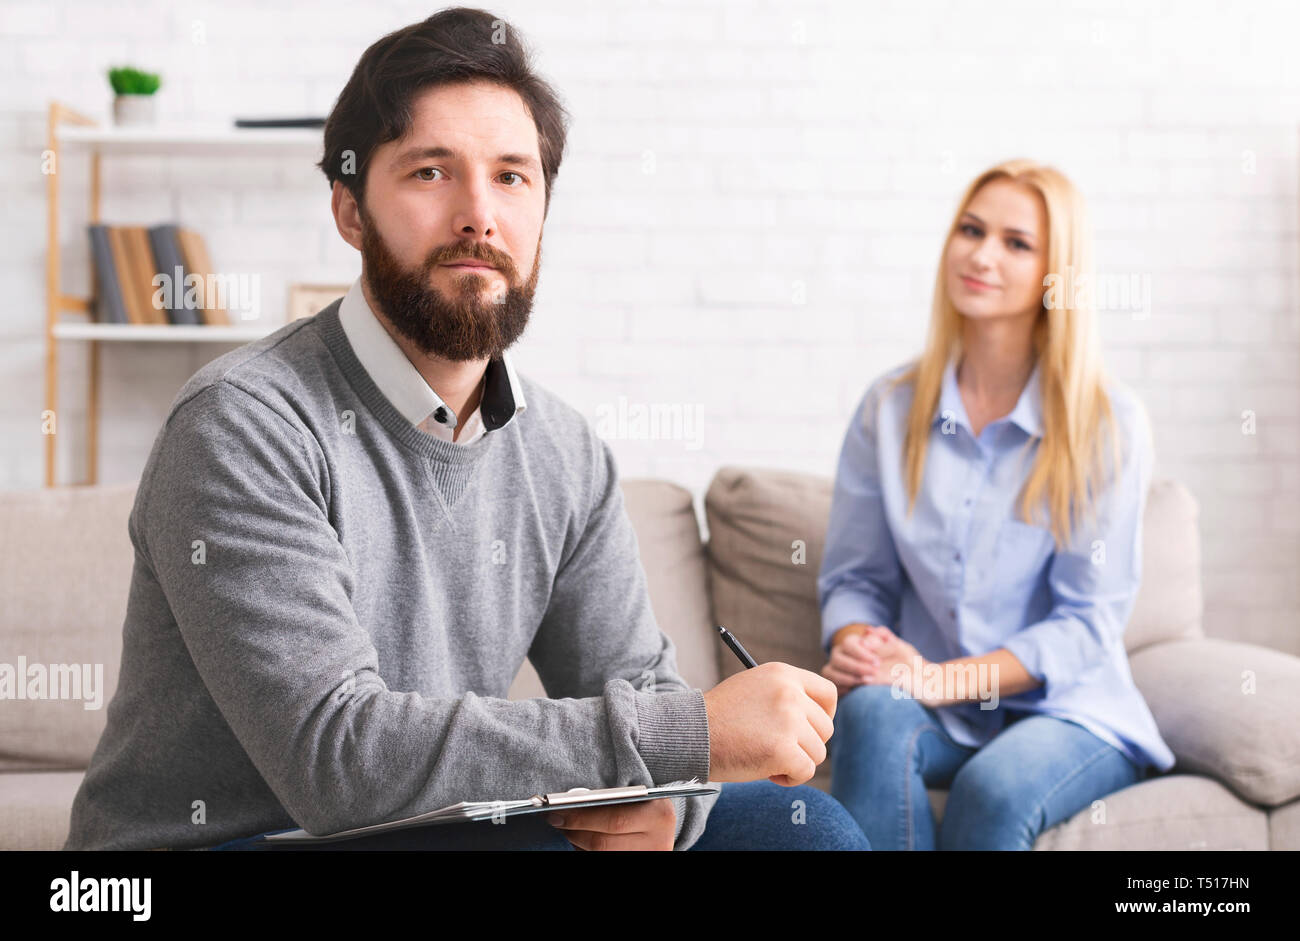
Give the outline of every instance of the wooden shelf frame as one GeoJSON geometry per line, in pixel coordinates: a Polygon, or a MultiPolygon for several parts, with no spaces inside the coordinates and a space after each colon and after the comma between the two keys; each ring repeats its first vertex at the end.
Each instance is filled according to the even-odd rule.
{"type": "MultiPolygon", "coordinates": [[[[59,237],[60,177],[64,171],[58,129],[61,124],[88,127],[96,126],[96,121],[52,100],[48,114],[47,148],[53,159],[52,172],[47,173],[46,328],[45,410],[54,417],[54,433],[45,433],[45,487],[56,486],[56,442],[63,420],[58,411],[58,341],[55,330],[64,311],[84,314],[89,321],[92,314],[92,299],[63,294],[61,288],[61,258],[59,237]]],[[[98,434],[99,342],[92,340],[88,345],[87,453],[88,478],[84,483],[92,485],[97,482],[98,434]]],[[[101,183],[100,153],[96,150],[90,154],[90,191],[89,222],[94,225],[100,221],[101,183]]]]}
{"type": "Polygon", "coordinates": [[[93,322],[93,298],[64,294],[61,289],[60,224],[60,180],[63,156],[69,152],[88,152],[90,157],[89,224],[101,222],[101,155],[226,156],[277,156],[322,149],[320,129],[233,128],[222,126],[104,128],[96,121],[56,101],[49,102],[47,148],[53,159],[53,171],[46,175],[47,212],[45,409],[54,416],[54,433],[45,435],[45,487],[56,487],[56,441],[63,422],[58,412],[58,344],[62,339],[87,343],[88,369],[86,452],[88,472],[83,484],[95,485],[98,477],[100,342],[211,342],[246,343],[277,329],[281,324],[215,326],[107,324],[93,322]],[[84,316],[86,322],[62,321],[64,312],[84,316]]]}

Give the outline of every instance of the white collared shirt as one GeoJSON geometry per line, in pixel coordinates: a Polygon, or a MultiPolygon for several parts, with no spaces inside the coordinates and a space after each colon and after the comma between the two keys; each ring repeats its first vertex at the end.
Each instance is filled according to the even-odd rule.
{"type": "MultiPolygon", "coordinates": [[[[338,307],[340,323],[359,361],[379,389],[408,421],[422,430],[447,442],[462,445],[472,444],[486,432],[481,413],[481,403],[463,423],[459,438],[453,437],[459,422],[454,412],[430,386],[370,308],[357,278],[338,307]],[[445,421],[436,419],[441,413],[445,421]]],[[[523,391],[507,350],[501,355],[514,405],[513,418],[526,408],[523,391]]],[[[486,396],[487,369],[480,384],[486,396]]]]}

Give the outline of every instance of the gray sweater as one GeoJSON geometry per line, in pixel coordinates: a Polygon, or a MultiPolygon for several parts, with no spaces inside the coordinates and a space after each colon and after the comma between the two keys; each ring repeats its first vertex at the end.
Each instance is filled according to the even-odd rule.
{"type": "MultiPolygon", "coordinates": [[[[107,711],[107,725],[74,802],[66,849],[193,848],[294,825],[320,834],[405,817],[463,800],[512,799],[571,788],[660,783],[709,774],[709,732],[703,696],[678,676],[674,645],[656,625],[610,450],[580,413],[520,375],[528,408],[469,446],[447,443],[415,427],[380,393],[349,345],[334,303],[312,318],[297,321],[203,366],[180,390],[147,461],[127,528],[135,550],[119,683],[107,711]],[[510,702],[506,691],[526,657],[533,663],[550,697],[510,702]]],[[[702,833],[714,797],[678,798],[677,850],[688,848],[702,833]]]]}

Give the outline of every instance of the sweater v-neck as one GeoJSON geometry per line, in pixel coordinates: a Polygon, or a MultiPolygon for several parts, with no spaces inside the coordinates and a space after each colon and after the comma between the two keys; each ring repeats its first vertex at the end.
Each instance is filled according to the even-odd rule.
{"type": "MultiPolygon", "coordinates": [[[[437,464],[461,469],[467,474],[470,468],[484,458],[491,449],[500,429],[486,431],[479,439],[468,445],[447,442],[410,423],[379,389],[356,355],[339,320],[338,308],[341,302],[338,298],[316,315],[317,328],[323,341],[332,354],[341,371],[353,389],[376,418],[393,436],[419,455],[437,464]]],[[[453,470],[453,476],[461,476],[453,470]]]]}

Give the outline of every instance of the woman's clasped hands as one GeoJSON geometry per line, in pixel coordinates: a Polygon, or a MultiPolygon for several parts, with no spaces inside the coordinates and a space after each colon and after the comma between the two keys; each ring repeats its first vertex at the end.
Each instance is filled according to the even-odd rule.
{"type": "Polygon", "coordinates": [[[843,696],[856,686],[866,684],[895,686],[908,696],[914,695],[926,663],[914,646],[892,632],[888,627],[855,623],[842,629],[832,649],[830,658],[821,671],[822,675],[834,682],[839,696],[843,696]]]}

